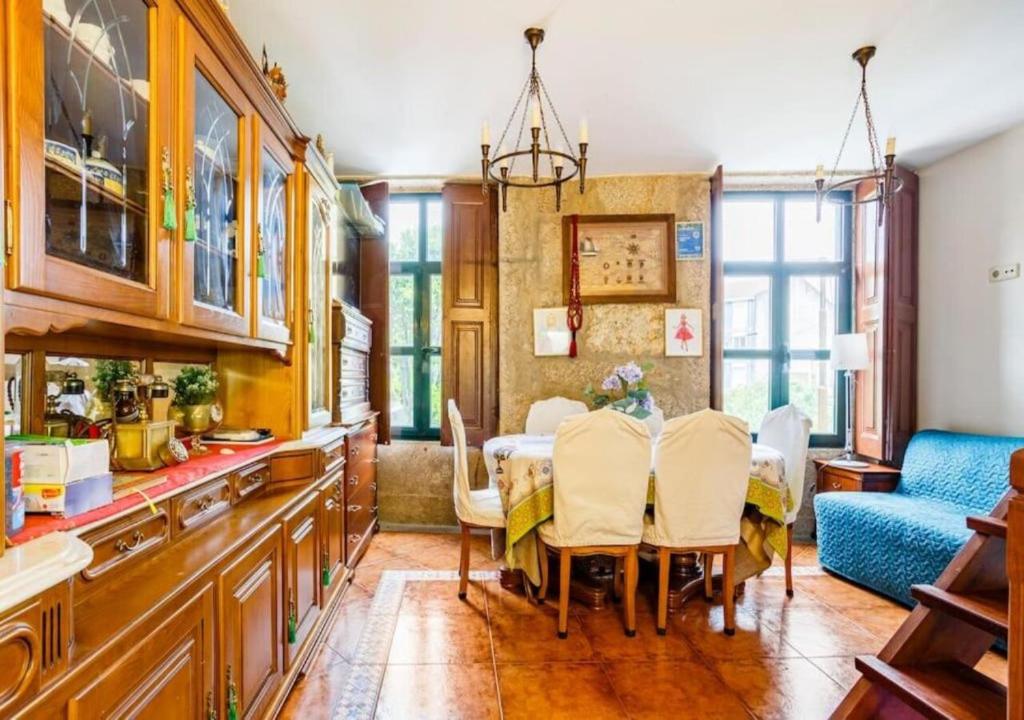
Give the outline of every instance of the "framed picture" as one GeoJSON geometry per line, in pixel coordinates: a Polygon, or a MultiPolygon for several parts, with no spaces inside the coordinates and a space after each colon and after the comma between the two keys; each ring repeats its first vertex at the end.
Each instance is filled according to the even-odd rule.
{"type": "MultiPolygon", "coordinates": [[[[581,299],[584,304],[645,302],[650,303],[674,302],[676,297],[676,265],[674,257],[674,242],[675,216],[671,214],[650,214],[646,215],[582,215],[578,219],[579,274],[581,299]]],[[[563,274],[565,303],[569,303],[572,236],[572,217],[567,215],[563,220],[563,274]]]]}
{"type": "Polygon", "coordinates": [[[675,226],[676,260],[699,260],[704,258],[704,223],[700,221],[692,222],[677,222],[675,226]]]}
{"type": "Polygon", "coordinates": [[[665,356],[670,357],[699,357],[703,355],[703,334],[702,313],[701,309],[665,309],[665,356]]]}
{"type": "Polygon", "coordinates": [[[539,357],[546,356],[568,356],[569,352],[571,336],[567,319],[567,306],[558,308],[535,308],[533,312],[534,334],[534,355],[539,357]]]}

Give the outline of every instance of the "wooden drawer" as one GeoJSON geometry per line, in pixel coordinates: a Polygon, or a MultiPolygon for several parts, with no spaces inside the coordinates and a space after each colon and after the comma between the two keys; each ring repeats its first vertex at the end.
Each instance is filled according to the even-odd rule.
{"type": "Polygon", "coordinates": [[[87,584],[111,572],[116,568],[123,567],[132,560],[149,554],[155,549],[163,546],[170,541],[170,516],[169,503],[165,501],[156,505],[156,514],[147,507],[111,524],[82,535],[82,539],[93,548],[94,557],[90,565],[80,572],[76,586],[76,601],[80,592],[86,592],[87,584]]]}
{"type": "MultiPolygon", "coordinates": [[[[346,554],[349,566],[354,566],[360,558],[365,548],[363,546],[368,537],[375,529],[377,518],[377,506],[366,501],[361,497],[357,503],[351,503],[346,506],[345,519],[346,541],[346,554]]],[[[365,500],[375,499],[371,494],[367,493],[365,500]]]]}
{"type": "Polygon", "coordinates": [[[340,376],[343,378],[365,378],[368,374],[368,357],[364,352],[345,347],[340,348],[340,376]]]}
{"type": "Polygon", "coordinates": [[[819,476],[817,490],[819,493],[840,491],[851,492],[856,492],[861,490],[861,482],[857,479],[844,476],[832,473],[823,473],[819,476]]]}
{"type": "Polygon", "coordinates": [[[376,422],[370,422],[362,429],[349,435],[348,440],[348,456],[350,462],[357,462],[366,459],[376,459],[377,441],[377,437],[376,422]]]}
{"type": "Polygon", "coordinates": [[[265,463],[260,463],[240,470],[232,476],[232,501],[236,503],[268,484],[270,477],[270,467],[265,463]]]}
{"type": "Polygon", "coordinates": [[[319,453],[315,450],[311,450],[273,456],[271,460],[271,477],[273,482],[281,482],[295,480],[306,480],[319,476],[319,453]]]}
{"type": "Polygon", "coordinates": [[[337,442],[323,448],[323,465],[324,469],[323,474],[326,475],[339,469],[345,461],[345,439],[343,438],[337,442]]]}
{"type": "Polygon", "coordinates": [[[371,341],[371,332],[370,327],[362,317],[348,312],[343,312],[342,322],[343,328],[342,348],[351,348],[368,353],[370,349],[371,341]]]}
{"type": "Polygon", "coordinates": [[[188,530],[201,526],[230,508],[232,497],[232,488],[228,477],[222,477],[207,483],[193,490],[172,499],[173,533],[177,535],[188,530]]]}
{"type": "Polygon", "coordinates": [[[350,406],[356,404],[368,402],[368,382],[364,379],[351,380],[347,379],[343,379],[339,392],[339,401],[342,407],[350,406]]]}
{"type": "Polygon", "coordinates": [[[352,498],[371,485],[376,492],[376,465],[367,459],[355,462],[351,462],[347,464],[345,476],[345,498],[352,498]]]}

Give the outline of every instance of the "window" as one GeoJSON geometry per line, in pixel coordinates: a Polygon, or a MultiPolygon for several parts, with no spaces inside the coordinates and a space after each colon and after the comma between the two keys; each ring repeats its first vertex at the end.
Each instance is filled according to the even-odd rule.
{"type": "Polygon", "coordinates": [[[388,222],[390,266],[389,288],[390,318],[389,334],[391,423],[394,436],[402,438],[435,439],[440,437],[441,413],[441,360],[442,312],[441,270],[442,248],[442,205],[440,195],[396,195],[391,198],[388,222]]]}
{"type": "Polygon", "coordinates": [[[849,208],[823,204],[821,223],[817,223],[814,193],[790,192],[764,193],[726,192],[723,217],[724,312],[722,326],[723,365],[722,386],[724,410],[747,421],[754,434],[768,410],[793,402],[812,419],[812,445],[841,446],[843,442],[845,403],[840,374],[830,367],[830,347],[833,334],[849,331],[851,323],[851,256],[852,214],[849,208]]]}

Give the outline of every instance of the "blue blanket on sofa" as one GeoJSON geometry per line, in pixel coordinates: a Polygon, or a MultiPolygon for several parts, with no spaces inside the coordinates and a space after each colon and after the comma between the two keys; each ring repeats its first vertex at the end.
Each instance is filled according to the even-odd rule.
{"type": "Polygon", "coordinates": [[[1009,463],[1012,452],[1024,446],[1024,438],[989,436],[926,430],[914,435],[906,452],[898,486],[893,493],[856,493],[830,492],[817,495],[814,500],[817,526],[819,560],[824,567],[908,605],[915,604],[909,592],[912,584],[933,583],[973,532],[964,525],[967,515],[988,515],[1009,488],[1009,463]]]}

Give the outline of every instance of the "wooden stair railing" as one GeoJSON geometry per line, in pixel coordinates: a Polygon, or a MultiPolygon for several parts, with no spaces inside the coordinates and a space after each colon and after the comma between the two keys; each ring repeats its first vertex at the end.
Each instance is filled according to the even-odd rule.
{"type": "Polygon", "coordinates": [[[933,585],[914,585],[912,595],[920,602],[877,656],[856,657],[856,668],[863,674],[833,713],[832,719],[901,718],[932,718],[944,720],[1009,718],[1024,720],[1024,449],[1012,455],[1010,473],[1012,486],[989,516],[967,518],[967,526],[975,532],[933,585]],[[973,669],[997,638],[1009,641],[1009,688],[973,669]]]}

